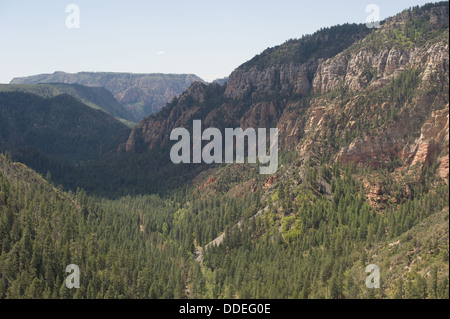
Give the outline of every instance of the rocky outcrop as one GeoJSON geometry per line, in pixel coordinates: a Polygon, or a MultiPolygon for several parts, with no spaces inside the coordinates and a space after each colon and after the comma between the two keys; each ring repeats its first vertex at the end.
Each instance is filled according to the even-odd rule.
{"type": "Polygon", "coordinates": [[[272,66],[266,69],[261,70],[256,66],[249,68],[238,68],[229,77],[225,95],[228,99],[242,99],[249,98],[254,99],[266,97],[277,94],[280,95],[307,95],[311,89],[311,75],[315,73],[318,63],[313,62],[304,64],[296,64],[292,63],[279,66],[272,66]]]}
{"type": "MultiPolygon", "coordinates": [[[[449,139],[449,104],[444,109],[433,112],[430,119],[424,123],[421,129],[421,137],[416,141],[414,149],[410,156],[412,159],[411,166],[418,164],[423,165],[426,163],[430,163],[440,151],[446,148],[448,151],[449,139]]],[[[443,163],[445,169],[445,160],[443,163]]],[[[447,163],[448,165],[448,158],[447,163]]]]}
{"type": "Polygon", "coordinates": [[[383,132],[375,132],[363,138],[359,138],[355,140],[347,147],[342,148],[336,158],[344,163],[357,163],[362,164],[368,161],[373,165],[377,166],[377,163],[389,161],[401,151],[404,142],[402,138],[404,133],[408,131],[408,125],[392,125],[383,132]]]}
{"type": "Polygon", "coordinates": [[[277,176],[275,175],[270,177],[269,177],[264,181],[264,185],[262,187],[263,189],[267,189],[271,187],[273,183],[277,181],[277,176]]]}
{"type": "Polygon", "coordinates": [[[448,64],[448,44],[442,43],[438,43],[427,47],[418,48],[416,47],[406,50],[399,48],[386,49],[378,52],[364,49],[355,54],[345,52],[320,63],[314,77],[312,86],[315,93],[324,93],[343,85],[354,91],[359,91],[369,86],[371,90],[375,90],[387,83],[400,72],[408,68],[424,68],[423,80],[428,81],[437,68],[440,70],[448,64]]]}
{"type": "Polygon", "coordinates": [[[438,169],[438,173],[439,177],[447,181],[448,184],[449,176],[449,155],[447,155],[440,159],[440,164],[438,169]]]}
{"type": "Polygon", "coordinates": [[[426,163],[430,163],[440,152],[448,147],[449,121],[449,110],[448,105],[443,109],[432,113],[430,119],[425,122],[421,128],[421,136],[411,145],[405,146],[405,136],[410,130],[408,123],[397,123],[388,127],[386,131],[382,132],[376,132],[363,138],[359,138],[352,142],[348,147],[344,147],[337,155],[337,159],[345,163],[355,162],[356,163],[364,163],[368,160],[372,163],[383,161],[388,161],[398,156],[404,159],[406,163],[412,166],[417,164],[421,167],[426,163]]]}

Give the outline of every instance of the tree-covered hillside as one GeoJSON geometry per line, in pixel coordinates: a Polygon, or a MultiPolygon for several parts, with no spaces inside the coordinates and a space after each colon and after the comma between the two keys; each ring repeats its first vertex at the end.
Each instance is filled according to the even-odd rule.
{"type": "Polygon", "coordinates": [[[108,90],[100,87],[90,87],[74,84],[59,84],[56,83],[52,84],[0,84],[0,92],[21,92],[35,94],[45,98],[49,98],[64,94],[70,95],[79,101],[95,109],[99,109],[127,123],[133,124],[134,119],[127,109],[118,102],[108,90]]]}
{"type": "Polygon", "coordinates": [[[15,151],[21,148],[32,147],[54,158],[71,161],[100,159],[104,154],[116,150],[118,144],[125,140],[130,131],[128,127],[113,117],[100,110],[95,110],[80,102],[68,95],[61,95],[51,98],[42,98],[33,94],[18,92],[0,92],[0,139],[7,150],[15,151]]]}
{"type": "Polygon", "coordinates": [[[65,193],[51,185],[40,176],[21,164],[12,162],[6,157],[0,154],[0,298],[133,298],[148,297],[181,298],[184,293],[183,283],[187,272],[184,268],[185,254],[173,243],[165,241],[164,236],[157,232],[145,234],[138,225],[153,216],[161,220],[169,209],[173,207],[173,203],[151,196],[143,200],[135,199],[132,203],[144,203],[145,207],[152,207],[153,212],[139,213],[138,209],[129,209],[130,201],[124,200],[117,205],[88,198],[83,191],[65,193]],[[79,264],[81,274],[80,289],[66,289],[65,280],[68,275],[65,271],[68,264],[79,264]]]}

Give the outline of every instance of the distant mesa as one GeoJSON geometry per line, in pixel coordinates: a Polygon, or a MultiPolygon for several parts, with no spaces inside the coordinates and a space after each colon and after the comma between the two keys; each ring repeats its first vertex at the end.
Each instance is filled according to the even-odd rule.
{"type": "Polygon", "coordinates": [[[131,114],[134,121],[136,122],[149,115],[158,112],[168,102],[174,97],[181,94],[184,91],[194,82],[206,83],[201,78],[193,74],[144,74],[101,72],[81,72],[72,74],[58,71],[51,74],[42,74],[26,77],[14,78],[9,84],[23,84],[54,83],[77,84],[92,87],[103,87],[110,91],[113,95],[131,114]]]}

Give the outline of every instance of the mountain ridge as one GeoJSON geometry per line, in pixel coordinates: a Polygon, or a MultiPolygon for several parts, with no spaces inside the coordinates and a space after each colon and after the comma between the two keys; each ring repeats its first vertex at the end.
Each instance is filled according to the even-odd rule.
{"type": "Polygon", "coordinates": [[[119,102],[126,107],[133,116],[135,120],[139,120],[143,117],[156,112],[174,97],[182,92],[192,83],[196,81],[205,82],[200,78],[193,74],[135,73],[103,72],[90,72],[68,73],[58,71],[51,74],[41,74],[27,77],[15,78],[11,80],[10,84],[60,83],[73,84],[78,84],[86,86],[103,87],[110,91],[119,102]]]}
{"type": "MultiPolygon", "coordinates": [[[[317,33],[320,39],[330,32],[338,34],[345,33],[352,43],[346,45],[345,49],[334,56],[297,64],[291,61],[265,67],[256,67],[252,65],[266,56],[282,56],[285,52],[283,45],[266,51],[233,71],[225,85],[211,84],[207,86],[203,84],[195,83],[178,98],[169,103],[160,113],[143,119],[133,130],[126,144],[122,145],[119,150],[129,151],[151,149],[167,142],[172,129],[180,126],[189,128],[193,118],[202,119],[205,127],[255,127],[279,126],[281,140],[288,146],[302,138],[311,126],[307,125],[308,117],[311,123],[325,120],[333,110],[320,107],[310,107],[311,102],[319,104],[328,99],[333,104],[349,103],[347,107],[356,102],[357,94],[364,94],[368,98],[376,92],[382,93],[396,85],[406,85],[396,82],[415,81],[423,81],[427,85],[416,82],[407,85],[421,85],[423,89],[432,91],[435,79],[439,79],[439,85],[448,86],[448,43],[445,36],[448,32],[448,19],[439,20],[448,10],[448,3],[417,9],[407,10],[383,23],[380,29],[367,33],[366,37],[352,37],[351,29],[358,36],[362,26],[346,24],[340,32],[338,27],[322,30],[317,33]],[[393,47],[388,50],[373,49],[373,43],[384,42],[393,42],[393,47]],[[346,93],[346,101],[338,101],[331,96],[339,92],[346,93]],[[417,31],[421,36],[411,39],[406,36],[417,31]],[[417,70],[408,75],[408,68],[417,70]],[[417,47],[410,47],[415,40],[417,47]],[[298,112],[304,115],[298,118],[298,112]]],[[[418,113],[422,123],[425,122],[424,111],[430,116],[429,110],[423,109],[418,113]]],[[[445,94],[441,91],[443,99],[441,108],[447,104],[445,94]]],[[[291,47],[296,43],[291,41],[286,44],[291,47]]],[[[341,111],[339,117],[348,117],[341,111]]],[[[314,39],[314,34],[305,39],[314,39]]]]}
{"type": "Polygon", "coordinates": [[[95,109],[99,109],[119,119],[129,123],[135,120],[133,116],[114,98],[111,92],[102,87],[88,87],[77,84],[48,83],[50,84],[0,84],[0,92],[22,92],[35,94],[45,98],[57,96],[58,95],[67,94],[72,96],[81,102],[95,109]]]}

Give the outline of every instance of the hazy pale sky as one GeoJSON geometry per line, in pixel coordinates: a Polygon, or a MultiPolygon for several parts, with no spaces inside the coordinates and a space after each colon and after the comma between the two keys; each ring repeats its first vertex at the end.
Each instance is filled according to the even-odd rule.
{"type": "Polygon", "coordinates": [[[371,3],[379,6],[381,20],[412,6],[421,5],[431,1],[407,0],[369,0],[318,1],[282,0],[234,0],[220,1],[210,0],[128,1],[84,0],[0,0],[0,83],[8,83],[14,77],[61,71],[72,73],[82,71],[100,71],[146,73],[193,73],[208,81],[227,76],[237,67],[265,49],[282,43],[289,39],[312,33],[321,28],[349,22],[364,23],[370,13],[366,13],[366,7],[371,3]],[[69,4],[76,4],[80,11],[80,28],[68,28],[65,21],[70,14],[65,11],[69,4]]]}

